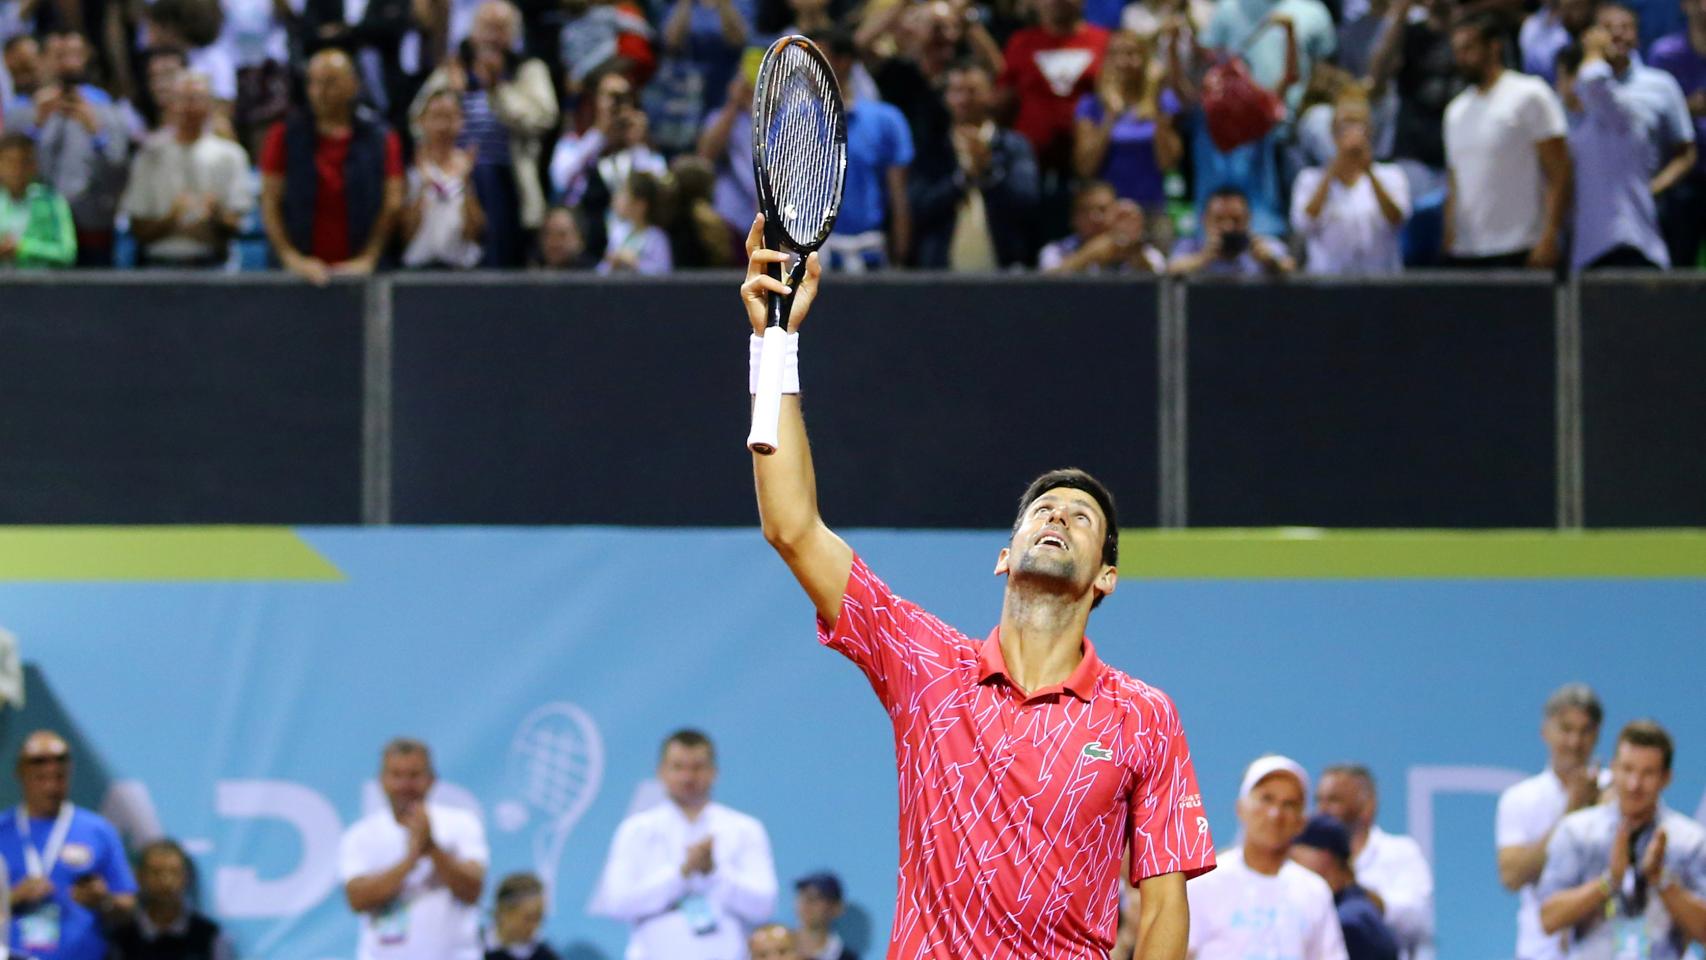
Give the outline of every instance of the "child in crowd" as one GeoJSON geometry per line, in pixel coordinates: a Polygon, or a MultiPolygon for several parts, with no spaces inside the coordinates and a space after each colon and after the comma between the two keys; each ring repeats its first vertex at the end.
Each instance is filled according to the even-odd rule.
{"type": "Polygon", "coordinates": [[[555,951],[538,937],[544,917],[544,886],[535,874],[522,872],[508,875],[500,883],[496,891],[492,927],[486,937],[486,960],[558,960],[555,951]]]}
{"type": "Polygon", "coordinates": [[[539,235],[537,256],[533,265],[535,269],[550,270],[571,270],[588,269],[595,265],[587,253],[584,235],[574,210],[561,206],[556,206],[548,210],[539,235]]]}
{"type": "Polygon", "coordinates": [[[72,264],[76,256],[76,237],[69,207],[65,199],[46,184],[37,182],[36,144],[27,134],[14,132],[0,136],[0,267],[66,267],[72,264]]]}
{"type": "Polygon", "coordinates": [[[658,224],[663,220],[663,182],[651,173],[637,172],[631,174],[613,198],[607,230],[608,242],[605,255],[597,268],[600,274],[619,273],[666,274],[673,268],[669,237],[658,224]]]}

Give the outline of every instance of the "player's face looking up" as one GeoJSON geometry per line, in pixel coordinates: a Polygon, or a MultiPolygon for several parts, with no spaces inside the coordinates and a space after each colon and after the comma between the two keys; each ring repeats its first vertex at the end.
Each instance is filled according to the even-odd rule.
{"type": "Polygon", "coordinates": [[[387,755],[383,758],[380,780],[381,787],[394,812],[399,815],[425,801],[435,780],[429,756],[423,752],[407,752],[397,751],[387,755]]]}
{"type": "Polygon", "coordinates": [[[1081,595],[1095,588],[1097,597],[1113,591],[1113,568],[1103,562],[1107,522],[1095,500],[1085,491],[1063,487],[1048,490],[1030,502],[1020,519],[1007,549],[999,557],[996,572],[1009,574],[1010,582],[1048,585],[1054,591],[1081,595]]]}
{"type": "Polygon", "coordinates": [[[1567,772],[1580,768],[1587,763],[1596,744],[1599,730],[1586,710],[1569,706],[1546,718],[1542,733],[1552,755],[1552,765],[1556,770],[1567,772]]]}
{"type": "Polygon", "coordinates": [[[708,801],[716,776],[716,768],[710,748],[705,746],[692,746],[671,742],[665,749],[658,767],[658,777],[670,799],[679,806],[694,808],[701,807],[708,801]]]}
{"type": "Polygon", "coordinates": [[[1248,795],[1238,802],[1238,812],[1245,834],[1245,844],[1266,851],[1284,851],[1304,827],[1304,792],[1300,783],[1288,773],[1276,772],[1266,777],[1253,787],[1248,795]]]}

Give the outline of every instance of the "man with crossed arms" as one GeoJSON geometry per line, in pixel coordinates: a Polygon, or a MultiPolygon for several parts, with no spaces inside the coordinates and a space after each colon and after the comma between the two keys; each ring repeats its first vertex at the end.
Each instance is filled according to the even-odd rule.
{"type": "MultiPolygon", "coordinates": [[[[753,459],[762,529],[817,608],[819,640],[858,664],[892,718],[897,755],[901,865],[889,960],[1102,960],[1113,946],[1119,910],[1122,855],[1129,850],[1130,878],[1141,894],[1140,960],[1184,960],[1187,942],[1186,879],[1214,868],[1213,845],[1179,715],[1168,695],[1103,663],[1083,631],[1093,607],[1113,591],[1117,580],[1117,519],[1108,490],[1083,471],[1057,470],[1039,477],[1024,494],[1009,544],[996,556],[995,574],[1008,577],[999,627],[978,642],[894,594],[818,515],[813,468],[800,408],[797,361],[791,358],[784,379],[778,450],[753,459]]],[[[786,256],[763,248],[761,217],[748,236],[749,268],[740,292],[757,340],[764,327],[767,294],[787,289],[763,270],[786,256]]],[[[791,305],[790,355],[797,359],[798,329],[817,292],[820,272],[815,253],[791,305]]]]}

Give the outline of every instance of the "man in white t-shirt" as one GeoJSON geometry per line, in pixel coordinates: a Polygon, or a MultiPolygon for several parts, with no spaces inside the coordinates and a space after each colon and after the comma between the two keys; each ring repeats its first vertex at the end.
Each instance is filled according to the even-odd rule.
{"type": "Polygon", "coordinates": [[[1545,81],[1503,67],[1504,23],[1488,13],[1470,17],[1454,28],[1451,40],[1456,67],[1471,84],[1449,102],[1444,119],[1444,138],[1450,181],[1445,220],[1445,249],[1455,266],[1489,268],[1553,268],[1560,261],[1560,234],[1569,206],[1572,167],[1565,138],[1568,129],[1560,102],[1545,81]]]}
{"type": "Polygon", "coordinates": [[[668,800],[625,818],[617,830],[589,913],[626,922],[632,930],[625,960],[747,960],[749,932],[769,919],[775,905],[778,886],[767,832],[756,819],[710,801],[717,770],[713,743],[701,731],[681,729],[664,740],[657,773],[668,800]]]}
{"type": "Polygon", "coordinates": [[[1361,764],[1340,764],[1325,768],[1316,791],[1316,809],[1339,820],[1350,832],[1352,865],[1356,882],[1382,912],[1383,918],[1396,937],[1402,960],[1423,960],[1433,955],[1434,913],[1432,871],[1417,842],[1409,836],[1388,834],[1374,822],[1378,811],[1378,797],[1373,774],[1361,764]]]}
{"type": "Polygon", "coordinates": [[[1506,889],[1519,893],[1515,960],[1561,960],[1563,953],[1562,938],[1542,932],[1536,884],[1545,868],[1547,845],[1557,824],[1566,814],[1594,805],[1600,796],[1600,775],[1592,760],[1604,710],[1596,694],[1585,684],[1571,683],[1557,689],[1545,702],[1541,734],[1550,754],[1549,768],[1508,788],[1498,801],[1495,839],[1500,880],[1506,889]]]}
{"type": "Polygon", "coordinates": [[[380,783],[389,805],[353,824],[342,837],[339,872],[350,908],[361,915],[357,960],[477,960],[484,954],[479,940],[478,902],[490,854],[479,819],[468,811],[426,802],[435,777],[428,748],[418,740],[397,738],[382,751],[380,783]]]}
{"type": "Polygon", "coordinates": [[[1318,875],[1289,859],[1290,847],[1304,826],[1309,780],[1302,766],[1287,757],[1271,755],[1254,760],[1243,777],[1237,808],[1243,838],[1238,848],[1217,853],[1217,870],[1191,881],[1187,887],[1190,912],[1188,951],[1189,960],[1243,960],[1255,956],[1300,960],[1348,960],[1332,888],[1318,875]]]}

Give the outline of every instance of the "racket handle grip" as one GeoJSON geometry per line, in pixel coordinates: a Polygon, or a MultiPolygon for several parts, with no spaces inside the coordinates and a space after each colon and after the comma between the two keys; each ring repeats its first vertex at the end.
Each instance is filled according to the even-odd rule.
{"type": "Polygon", "coordinates": [[[766,456],[773,454],[777,450],[783,373],[787,335],[782,327],[774,325],[766,327],[762,338],[757,389],[753,403],[751,427],[747,441],[748,448],[754,453],[766,456]]]}

